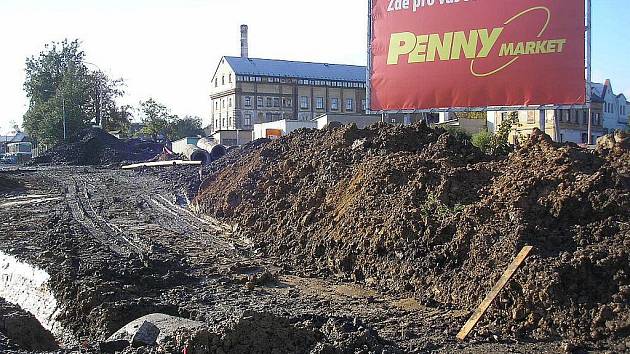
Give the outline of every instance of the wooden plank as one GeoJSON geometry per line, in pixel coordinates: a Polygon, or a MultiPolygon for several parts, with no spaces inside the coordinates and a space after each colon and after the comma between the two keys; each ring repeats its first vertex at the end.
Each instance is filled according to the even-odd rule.
{"type": "Polygon", "coordinates": [[[174,160],[169,161],[162,161],[142,163],[127,165],[122,167],[122,169],[133,169],[143,167],[162,167],[166,166],[187,165],[200,165],[203,163],[200,161],[192,161],[174,160]]]}
{"type": "Polygon", "coordinates": [[[531,246],[525,246],[505,271],[502,276],[487,295],[479,306],[457,335],[458,339],[463,341],[476,325],[485,313],[496,297],[505,286],[511,279],[515,273],[534,248],[531,246]]]}

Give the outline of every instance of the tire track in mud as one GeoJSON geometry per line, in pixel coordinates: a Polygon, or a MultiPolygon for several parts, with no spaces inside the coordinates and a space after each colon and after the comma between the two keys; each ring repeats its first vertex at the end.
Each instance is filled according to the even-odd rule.
{"type": "Polygon", "coordinates": [[[141,247],[125,236],[121,230],[117,230],[108,223],[96,213],[91,203],[89,194],[85,186],[85,181],[82,189],[77,179],[73,178],[66,186],[66,201],[71,211],[73,218],[78,222],[97,240],[119,256],[128,257],[133,253],[138,254],[141,258],[144,253],[141,247]]]}

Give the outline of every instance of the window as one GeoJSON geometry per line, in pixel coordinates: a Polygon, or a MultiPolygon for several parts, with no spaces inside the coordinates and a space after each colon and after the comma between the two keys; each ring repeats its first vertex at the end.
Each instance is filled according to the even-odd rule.
{"type": "Polygon", "coordinates": [[[300,108],[303,109],[308,109],[309,107],[309,100],[307,96],[301,96],[300,99],[300,108]]]}
{"type": "Polygon", "coordinates": [[[338,110],[339,108],[339,98],[332,98],[331,101],[331,110],[338,110]]]}
{"type": "Polygon", "coordinates": [[[563,112],[559,110],[555,110],[554,113],[555,117],[557,118],[558,122],[562,122],[563,120],[562,113],[563,112]]]}
{"type": "Polygon", "coordinates": [[[218,88],[218,78],[215,78],[214,83],[216,88],[217,86],[218,88]]]}
{"type": "Polygon", "coordinates": [[[324,98],[322,97],[316,97],[316,109],[323,110],[324,108],[324,98]]]}
{"type": "Polygon", "coordinates": [[[364,98],[361,102],[364,112],[365,111],[367,110],[367,102],[364,98]]]}
{"type": "Polygon", "coordinates": [[[252,113],[245,113],[244,116],[244,126],[251,126],[252,113]]]}
{"type": "Polygon", "coordinates": [[[232,97],[228,98],[228,107],[232,107],[232,98],[230,98],[232,97]]]}
{"type": "Polygon", "coordinates": [[[229,77],[229,83],[232,83],[232,75],[230,72],[229,77]]]}
{"type": "Polygon", "coordinates": [[[280,98],[276,97],[274,97],[273,100],[273,107],[280,107],[280,98]]]}
{"type": "Polygon", "coordinates": [[[267,97],[266,100],[266,107],[272,107],[272,99],[271,97],[267,97]]]}
{"type": "Polygon", "coordinates": [[[292,106],[292,99],[288,98],[283,98],[283,106],[287,108],[293,107],[292,106]]]}
{"type": "Polygon", "coordinates": [[[534,124],[535,122],[535,112],[533,111],[527,111],[527,123],[530,124],[534,124]]]}
{"type": "Polygon", "coordinates": [[[267,122],[271,122],[273,119],[272,113],[269,112],[265,114],[265,119],[267,122]]]}
{"type": "Polygon", "coordinates": [[[244,99],[244,106],[247,107],[251,107],[252,101],[250,96],[246,96],[244,99]]]}
{"type": "Polygon", "coordinates": [[[263,97],[258,96],[257,99],[257,107],[263,107],[263,97]]]}
{"type": "Polygon", "coordinates": [[[222,78],[222,85],[225,85],[225,75],[223,75],[222,78]]]}
{"type": "Polygon", "coordinates": [[[354,103],[352,98],[348,98],[347,100],[346,98],[346,110],[349,111],[353,111],[354,109],[354,103]]]}
{"type": "Polygon", "coordinates": [[[225,104],[225,99],[222,99],[222,106],[224,109],[226,105],[225,104]]]}

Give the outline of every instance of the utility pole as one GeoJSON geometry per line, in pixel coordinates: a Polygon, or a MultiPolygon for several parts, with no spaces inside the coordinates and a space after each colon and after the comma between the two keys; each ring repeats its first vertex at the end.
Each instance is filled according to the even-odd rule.
{"type": "Polygon", "coordinates": [[[591,18],[591,10],[592,12],[591,0],[587,0],[586,17],[587,27],[586,25],[587,39],[587,78],[586,99],[588,120],[587,137],[587,144],[592,145],[592,102],[591,98],[592,94],[591,73],[591,62],[592,58],[591,41],[592,37],[591,18]]]}
{"type": "Polygon", "coordinates": [[[67,139],[67,127],[66,123],[65,104],[65,98],[63,92],[62,93],[62,111],[63,129],[63,140],[66,141],[67,139]]]}

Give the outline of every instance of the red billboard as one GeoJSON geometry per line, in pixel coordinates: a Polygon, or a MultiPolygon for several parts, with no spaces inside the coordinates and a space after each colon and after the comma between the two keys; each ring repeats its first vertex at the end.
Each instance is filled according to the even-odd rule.
{"type": "Polygon", "coordinates": [[[371,0],[370,61],[370,109],[376,111],[417,110],[456,107],[468,107],[584,104],[586,100],[585,59],[585,0],[371,0]]]}

